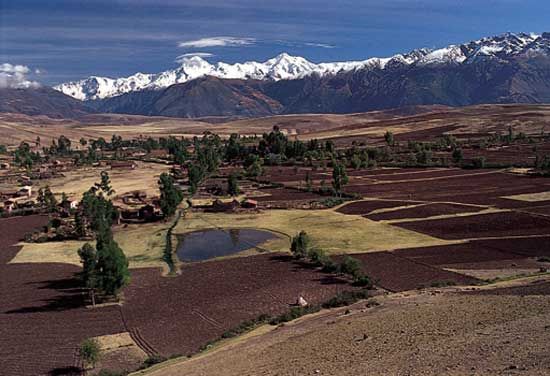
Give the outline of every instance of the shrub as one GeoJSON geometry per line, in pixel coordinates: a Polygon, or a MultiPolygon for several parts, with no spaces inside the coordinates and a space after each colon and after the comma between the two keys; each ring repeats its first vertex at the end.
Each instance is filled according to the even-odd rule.
{"type": "Polygon", "coordinates": [[[277,325],[286,322],[291,321],[300,317],[307,314],[318,312],[320,308],[317,306],[307,306],[305,307],[293,307],[287,312],[283,314],[273,318],[269,322],[270,325],[277,325]]]}
{"type": "Polygon", "coordinates": [[[481,157],[476,157],[472,159],[471,163],[471,167],[475,169],[481,169],[485,167],[485,157],[481,157]]]}
{"type": "Polygon", "coordinates": [[[293,237],[291,247],[291,251],[294,256],[299,259],[307,256],[308,251],[310,243],[310,239],[306,232],[302,230],[297,236],[293,237]]]}
{"type": "Polygon", "coordinates": [[[330,259],[326,254],[324,250],[319,248],[313,248],[308,251],[308,257],[311,261],[311,262],[317,266],[323,266],[326,262],[330,261],[330,259]]]}
{"type": "MultiPolygon", "coordinates": [[[[341,198],[335,197],[331,197],[326,199],[325,199],[321,202],[323,206],[328,207],[328,208],[336,206],[341,204],[345,201],[341,198]]],[[[321,194],[326,193],[326,190],[325,192],[321,192],[321,194]]]]}
{"type": "Polygon", "coordinates": [[[368,290],[360,290],[358,291],[345,291],[340,293],[334,297],[322,304],[322,308],[333,308],[351,305],[352,304],[362,299],[366,299],[370,297],[368,290]]]}
{"type": "Polygon", "coordinates": [[[433,281],[430,285],[430,287],[440,287],[453,286],[457,284],[453,281],[433,281]]]}
{"type": "Polygon", "coordinates": [[[167,360],[167,358],[157,354],[156,354],[148,356],[148,357],[143,361],[142,368],[147,368],[159,363],[163,362],[167,360]]]}
{"type": "Polygon", "coordinates": [[[354,279],[354,285],[364,287],[370,289],[373,287],[373,284],[370,278],[366,275],[363,274],[358,276],[354,279]]]}
{"type": "Polygon", "coordinates": [[[322,272],[329,273],[337,273],[339,269],[339,265],[335,263],[334,263],[330,258],[323,263],[322,272]]]}
{"type": "Polygon", "coordinates": [[[85,367],[89,367],[93,368],[97,362],[100,358],[100,347],[99,343],[94,339],[90,338],[83,341],[80,346],[80,356],[83,361],[85,367]]]}
{"type": "Polygon", "coordinates": [[[360,262],[356,259],[347,255],[345,255],[343,260],[341,264],[340,265],[340,272],[343,274],[347,274],[353,277],[354,278],[356,278],[360,276],[360,262]]]}

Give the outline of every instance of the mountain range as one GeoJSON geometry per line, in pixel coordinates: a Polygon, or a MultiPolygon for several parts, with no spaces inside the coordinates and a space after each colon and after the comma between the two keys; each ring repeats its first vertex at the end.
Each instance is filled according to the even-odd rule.
{"type": "Polygon", "coordinates": [[[452,45],[438,49],[420,49],[386,58],[372,58],[361,61],[326,63],[313,63],[302,57],[281,54],[262,63],[254,62],[227,64],[222,62],[211,64],[197,56],[183,59],[179,68],[155,74],[138,73],[128,77],[114,79],[94,76],[83,80],[56,85],[54,89],[80,101],[91,111],[180,117],[229,116],[249,117],[296,113],[348,113],[415,105],[437,104],[460,106],[484,103],[550,103],[550,32],[540,35],[521,33],[507,33],[458,45],[452,45]]]}

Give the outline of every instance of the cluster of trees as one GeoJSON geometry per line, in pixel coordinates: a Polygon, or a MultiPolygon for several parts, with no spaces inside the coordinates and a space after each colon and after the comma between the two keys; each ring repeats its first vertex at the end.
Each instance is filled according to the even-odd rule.
{"type": "Polygon", "coordinates": [[[323,249],[312,246],[310,238],[305,231],[301,230],[299,234],[292,238],[291,247],[291,253],[298,259],[307,259],[315,265],[322,268],[324,272],[347,275],[351,277],[356,285],[371,288],[373,284],[370,278],[361,272],[360,262],[352,257],[345,255],[340,263],[335,263],[326,253],[323,249]]]}
{"type": "Polygon", "coordinates": [[[100,181],[84,193],[77,216],[74,221],[79,221],[83,231],[87,226],[94,233],[96,241],[95,247],[88,243],[78,250],[83,267],[81,277],[85,285],[89,289],[93,305],[95,302],[95,294],[98,292],[105,296],[115,296],[129,281],[128,261],[123,251],[114,239],[111,227],[117,214],[109,197],[114,193],[107,172],[102,172],[100,181]]]}
{"type": "Polygon", "coordinates": [[[35,163],[41,162],[42,158],[38,152],[33,152],[29,144],[23,141],[14,152],[14,162],[20,166],[28,169],[32,168],[35,163]]]}
{"type": "MultiPolygon", "coordinates": [[[[38,190],[37,201],[38,206],[45,209],[51,213],[57,211],[58,205],[57,199],[51,190],[49,186],[44,187],[38,190]]],[[[63,195],[65,202],[67,199],[66,195],[63,195]]]]}

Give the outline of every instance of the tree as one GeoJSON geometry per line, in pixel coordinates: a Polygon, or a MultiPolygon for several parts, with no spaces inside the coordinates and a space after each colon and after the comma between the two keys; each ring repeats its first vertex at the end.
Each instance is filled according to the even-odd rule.
{"type": "Polygon", "coordinates": [[[198,185],[203,178],[204,176],[204,172],[200,164],[189,164],[188,168],[189,193],[193,194],[197,191],[198,185]]]}
{"type": "Polygon", "coordinates": [[[247,175],[251,177],[258,177],[262,175],[263,174],[263,170],[262,163],[259,157],[255,156],[254,160],[252,162],[248,167],[246,171],[247,175]]]}
{"type": "Polygon", "coordinates": [[[44,208],[49,212],[55,212],[57,209],[57,201],[54,194],[52,192],[49,187],[49,186],[44,187],[46,188],[40,188],[38,192],[37,201],[40,206],[44,208]]]}
{"type": "Polygon", "coordinates": [[[481,156],[479,157],[472,158],[471,164],[473,169],[481,169],[485,167],[485,157],[481,156]]]}
{"type": "Polygon", "coordinates": [[[388,146],[393,146],[395,141],[394,140],[394,136],[392,132],[387,130],[384,136],[385,142],[386,142],[388,146]]]}
{"type": "Polygon", "coordinates": [[[87,234],[86,227],[86,223],[80,210],[75,211],[75,218],[74,231],[75,235],[79,238],[85,237],[87,234]]]}
{"type": "Polygon", "coordinates": [[[90,339],[86,339],[81,343],[79,352],[80,356],[83,361],[85,370],[88,368],[94,368],[96,364],[100,358],[100,346],[97,340],[89,338],[90,339]]]}
{"type": "Polygon", "coordinates": [[[457,148],[453,150],[452,155],[453,162],[456,164],[462,162],[463,158],[463,153],[461,149],[457,148]]]}
{"type": "Polygon", "coordinates": [[[228,178],[227,185],[227,190],[228,194],[232,196],[237,196],[240,192],[240,188],[239,190],[237,175],[235,174],[231,174],[228,178]]]}
{"type": "Polygon", "coordinates": [[[305,185],[307,190],[310,191],[312,190],[312,186],[313,184],[310,172],[308,171],[307,170],[305,177],[305,185]]]}
{"type": "Polygon", "coordinates": [[[112,188],[109,175],[107,171],[102,171],[100,175],[100,179],[102,180],[94,185],[96,189],[101,191],[101,192],[107,196],[112,196],[115,192],[116,191],[112,188]]]}
{"type": "Polygon", "coordinates": [[[307,256],[310,243],[310,239],[306,232],[302,230],[298,235],[292,238],[291,251],[294,256],[299,259],[307,256]]]}
{"type": "Polygon", "coordinates": [[[172,176],[167,173],[162,173],[158,182],[160,193],[160,206],[164,216],[169,217],[173,215],[176,211],[177,207],[183,199],[183,194],[174,184],[174,180],[172,176]]]}
{"type": "Polygon", "coordinates": [[[88,191],[84,193],[81,200],[79,209],[82,219],[85,223],[93,232],[98,233],[103,230],[111,228],[113,221],[116,217],[117,213],[111,201],[106,199],[102,194],[98,195],[96,187],[92,187],[88,191]]]}
{"type": "Polygon", "coordinates": [[[97,251],[97,262],[96,266],[97,284],[98,288],[106,295],[116,296],[122,287],[124,287],[129,281],[128,261],[124,253],[115,240],[110,229],[106,229],[97,235],[96,249],[97,251]]]}
{"type": "Polygon", "coordinates": [[[348,183],[349,179],[346,172],[344,165],[335,161],[333,163],[332,184],[334,191],[338,196],[341,196],[341,192],[344,186],[348,183]]]}
{"type": "Polygon", "coordinates": [[[86,243],[78,250],[78,254],[83,267],[83,269],[80,275],[85,285],[89,290],[93,305],[95,305],[95,290],[98,286],[97,269],[97,253],[95,248],[88,243],[86,243]]]}
{"type": "Polygon", "coordinates": [[[351,164],[352,168],[356,169],[356,170],[360,168],[362,163],[360,156],[357,154],[353,154],[352,158],[351,159],[351,164]]]}

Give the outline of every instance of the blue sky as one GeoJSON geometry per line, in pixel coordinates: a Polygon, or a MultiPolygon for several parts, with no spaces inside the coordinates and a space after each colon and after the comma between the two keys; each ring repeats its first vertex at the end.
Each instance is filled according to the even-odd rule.
{"type": "Polygon", "coordinates": [[[137,72],[157,72],[175,67],[177,56],[197,52],[214,55],[207,58],[211,62],[222,61],[231,62],[251,60],[263,61],[282,52],[303,56],[314,62],[326,61],[359,60],[375,56],[383,57],[421,47],[438,47],[511,31],[537,32],[550,31],[550,0],[416,0],[331,0],[264,0],[0,0],[0,62],[28,66],[30,79],[50,84],[96,75],[116,77],[137,72]]]}

